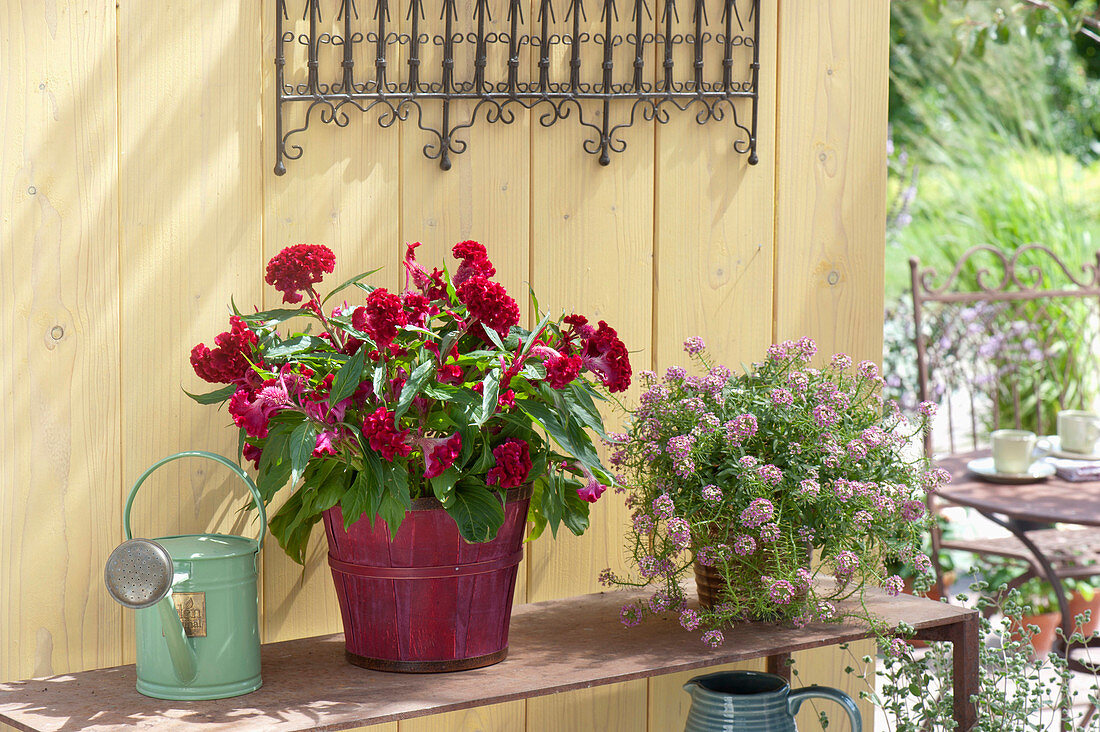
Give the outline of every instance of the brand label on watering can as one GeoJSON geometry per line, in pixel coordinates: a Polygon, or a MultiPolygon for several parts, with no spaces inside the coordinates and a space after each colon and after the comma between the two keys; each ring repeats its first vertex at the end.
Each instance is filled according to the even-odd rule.
{"type": "Polygon", "coordinates": [[[173,593],[173,600],[183,628],[187,637],[206,637],[207,633],[206,626],[206,611],[205,592],[188,592],[184,593],[173,593]]]}

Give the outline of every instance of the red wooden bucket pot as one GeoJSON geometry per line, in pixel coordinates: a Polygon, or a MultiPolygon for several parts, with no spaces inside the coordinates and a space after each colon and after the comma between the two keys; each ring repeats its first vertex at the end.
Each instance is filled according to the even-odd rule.
{"type": "Polygon", "coordinates": [[[523,553],[522,545],[531,490],[530,484],[506,492],[505,521],[495,540],[479,544],[466,543],[454,522],[435,498],[416,499],[393,540],[384,521],[376,519],[373,526],[365,515],[345,532],[339,506],[325,511],[324,520],[329,547],[329,560],[341,610],[348,662],[374,670],[416,673],[447,672],[488,666],[506,658],[509,622],[517,572],[523,553]]]}

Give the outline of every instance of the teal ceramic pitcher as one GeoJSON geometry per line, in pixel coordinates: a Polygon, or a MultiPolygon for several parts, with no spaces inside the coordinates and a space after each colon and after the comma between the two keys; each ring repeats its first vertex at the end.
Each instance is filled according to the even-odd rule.
{"type": "Polygon", "coordinates": [[[853,732],[862,732],[860,713],[850,696],[836,689],[814,686],[791,690],[786,680],[777,675],[748,671],[729,671],[694,677],[682,687],[693,697],[684,732],[797,732],[794,717],[805,699],[816,697],[832,700],[840,704],[848,714],[853,732]]]}
{"type": "Polygon", "coordinates": [[[257,578],[257,559],[267,523],[262,498],[251,477],[224,456],[200,451],[187,451],[163,458],[143,473],[129,493],[123,516],[126,540],[132,539],[129,514],[138,490],[153,471],[171,461],[186,457],[200,457],[214,460],[228,467],[246,484],[258,510],[261,532],[257,539],[221,534],[200,534],[162,537],[144,544],[163,548],[170,557],[170,586],[165,597],[149,607],[136,610],[137,690],[148,697],[176,700],[195,700],[224,698],[248,693],[261,687],[257,578]]]}

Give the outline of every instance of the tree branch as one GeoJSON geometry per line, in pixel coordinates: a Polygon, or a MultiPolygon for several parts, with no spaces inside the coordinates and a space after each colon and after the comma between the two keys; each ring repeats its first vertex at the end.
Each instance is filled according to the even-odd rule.
{"type": "MultiPolygon", "coordinates": [[[[1100,42],[1100,36],[1086,30],[1085,26],[1100,31],[1100,18],[1087,15],[1083,15],[1080,19],[1081,26],[1080,31],[1095,41],[1100,42]]],[[[1025,4],[1034,8],[1058,12],[1050,3],[1045,0],[1022,0],[1025,4]]]]}

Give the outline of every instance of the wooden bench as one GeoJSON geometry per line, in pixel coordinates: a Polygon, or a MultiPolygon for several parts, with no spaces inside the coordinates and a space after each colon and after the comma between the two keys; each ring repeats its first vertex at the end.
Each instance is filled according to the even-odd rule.
{"type": "MultiPolygon", "coordinates": [[[[619,606],[637,595],[630,593],[604,593],[517,606],[512,617],[509,658],[491,667],[448,674],[411,675],[367,671],[345,662],[342,634],[267,644],[262,649],[263,688],[246,696],[205,702],[174,702],[147,698],[136,693],[134,665],[0,684],[0,720],[27,731],[128,730],[138,726],[169,730],[211,731],[225,728],[266,731],[339,730],[592,687],[764,657],[769,658],[769,670],[786,675],[786,660],[792,652],[868,638],[869,632],[858,624],[814,624],[798,630],[767,624],[747,624],[725,631],[725,645],[711,650],[671,619],[653,620],[631,629],[619,623],[619,606]]],[[[909,596],[891,597],[876,593],[868,596],[868,608],[893,626],[904,622],[918,629],[918,638],[951,641],[954,645],[955,718],[964,732],[975,724],[975,712],[968,700],[977,690],[978,617],[975,611],[909,596]]]]}

